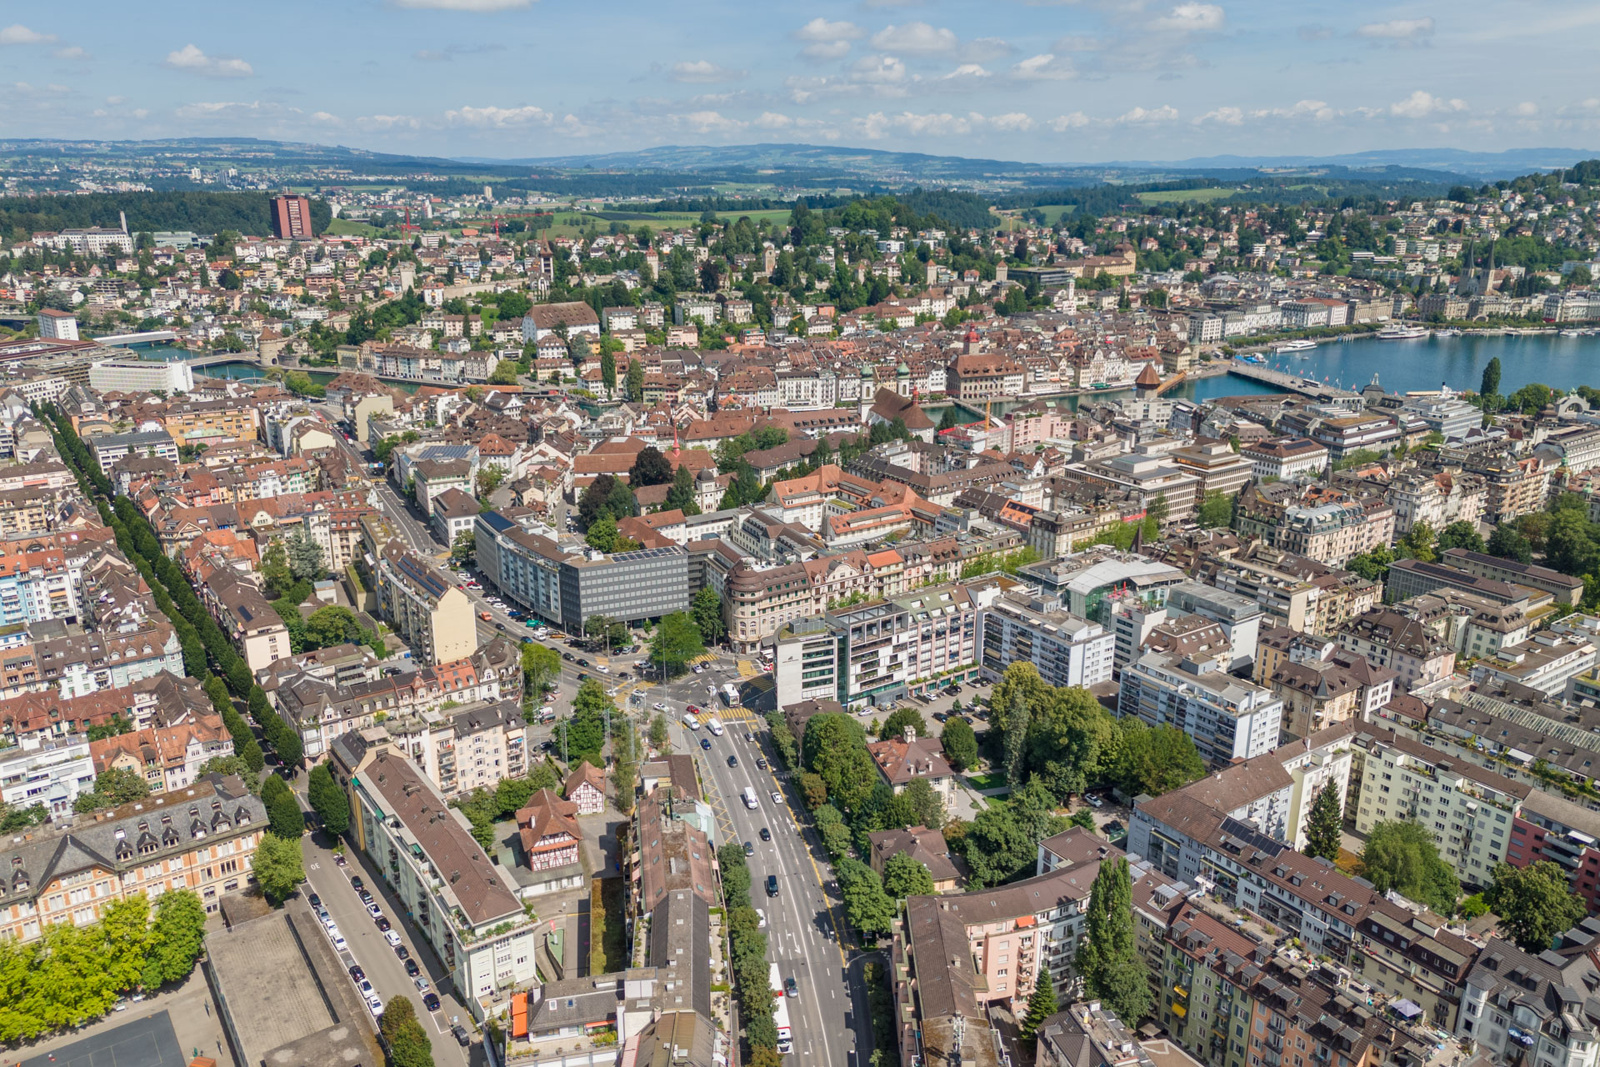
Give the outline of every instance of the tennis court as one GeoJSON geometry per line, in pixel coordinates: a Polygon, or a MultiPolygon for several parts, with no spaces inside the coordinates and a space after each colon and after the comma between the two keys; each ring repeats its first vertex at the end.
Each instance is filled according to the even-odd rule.
{"type": "Polygon", "coordinates": [[[162,1012],[93,1035],[48,1054],[43,1054],[21,1062],[20,1067],[185,1067],[188,1062],[179,1045],[167,1011],[162,1012]]]}

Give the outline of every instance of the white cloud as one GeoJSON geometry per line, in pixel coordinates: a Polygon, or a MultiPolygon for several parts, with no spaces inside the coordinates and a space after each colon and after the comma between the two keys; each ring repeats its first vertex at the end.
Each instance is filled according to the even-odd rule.
{"type": "Polygon", "coordinates": [[[772,130],[792,128],[795,124],[795,120],[787,115],[768,111],[761,114],[753,123],[757,128],[772,130]]]}
{"type": "Polygon", "coordinates": [[[1224,11],[1219,5],[1186,1],[1174,7],[1166,16],[1156,19],[1152,24],[1153,28],[1164,31],[1185,33],[1219,30],[1224,23],[1224,11]]]}
{"type": "Polygon", "coordinates": [[[55,58],[65,60],[83,60],[89,58],[89,53],[80,46],[67,46],[55,50],[52,54],[55,58]]]}
{"type": "Polygon", "coordinates": [[[866,84],[899,84],[907,79],[907,71],[903,62],[896,57],[887,55],[864,56],[854,64],[851,71],[852,80],[866,84]]]}
{"type": "Polygon", "coordinates": [[[700,134],[737,132],[746,128],[747,124],[741,121],[729,118],[714,110],[702,110],[677,117],[677,122],[700,134]]]}
{"type": "Polygon", "coordinates": [[[1241,108],[1228,106],[1214,109],[1194,119],[1192,124],[1199,125],[1211,123],[1236,126],[1242,125],[1244,118],[1244,112],[1241,108]]]}
{"type": "Polygon", "coordinates": [[[913,55],[946,53],[954,51],[958,45],[958,40],[954,32],[946,28],[937,28],[925,22],[914,21],[897,25],[890,25],[871,38],[871,44],[876,48],[895,51],[913,55]]]}
{"type": "Polygon", "coordinates": [[[1520,117],[1531,117],[1536,115],[1540,112],[1538,105],[1530,101],[1526,101],[1518,104],[1512,109],[1513,113],[1520,117]]]}
{"type": "Polygon", "coordinates": [[[846,21],[830,21],[820,16],[813,19],[793,33],[793,37],[807,45],[802,51],[807,57],[820,60],[841,58],[850,51],[851,42],[864,37],[864,31],[856,24],[846,21]]]}
{"type": "Polygon", "coordinates": [[[945,81],[988,78],[992,76],[990,71],[975,63],[967,63],[960,65],[948,73],[942,76],[940,80],[945,81]]]}
{"type": "Polygon", "coordinates": [[[1432,18],[1425,17],[1416,19],[1399,19],[1365,24],[1356,29],[1356,35],[1363,38],[1397,40],[1414,40],[1432,35],[1434,31],[1434,22],[1432,18]]]}
{"type": "Polygon", "coordinates": [[[20,24],[14,24],[0,29],[0,45],[28,45],[54,43],[57,39],[55,35],[40,33],[20,24]]]}
{"type": "Polygon", "coordinates": [[[1077,71],[1067,57],[1058,57],[1052,53],[1042,53],[1020,61],[1012,67],[1011,74],[1015,79],[1027,81],[1050,80],[1067,80],[1077,77],[1077,71]]]}
{"type": "Polygon", "coordinates": [[[225,78],[250,76],[254,73],[251,65],[242,59],[210,56],[191,43],[178,50],[169,53],[163,63],[167,67],[213,77],[225,78]]]}
{"type": "Polygon", "coordinates": [[[463,12],[482,13],[492,13],[528,7],[532,0],[393,0],[397,7],[409,9],[428,9],[463,12]]]}
{"type": "Polygon", "coordinates": [[[975,111],[964,114],[944,113],[916,113],[908,111],[892,115],[877,112],[853,121],[854,130],[868,139],[880,139],[896,132],[915,137],[941,137],[964,136],[991,130],[1005,132],[1027,131],[1034,127],[1035,121],[1026,114],[1018,112],[995,116],[986,116],[975,111]]]}
{"type": "Polygon", "coordinates": [[[963,60],[975,63],[999,59],[1013,54],[1016,50],[1010,43],[1001,38],[986,37],[975,39],[961,48],[960,56],[963,60]]]}
{"type": "Polygon", "coordinates": [[[422,126],[420,120],[413,116],[379,114],[359,117],[355,120],[358,125],[368,128],[381,130],[404,129],[418,129],[422,126]]]}
{"type": "Polygon", "coordinates": [[[310,115],[311,120],[318,122],[329,124],[341,124],[342,120],[332,113],[324,111],[316,111],[310,115]]]}
{"type": "Polygon", "coordinates": [[[177,116],[185,119],[227,117],[233,117],[278,111],[277,105],[263,103],[259,101],[248,102],[218,101],[216,102],[196,102],[180,106],[174,111],[177,116]]]}
{"type": "Polygon", "coordinates": [[[1147,109],[1137,106],[1112,120],[1112,124],[1142,125],[1155,124],[1175,121],[1179,116],[1179,112],[1168,104],[1152,109],[1147,109]]]}
{"type": "Polygon", "coordinates": [[[1418,89],[1405,99],[1391,104],[1387,110],[1390,115],[1402,118],[1419,119],[1439,114],[1466,111],[1468,106],[1463,100],[1454,98],[1447,99],[1438,97],[1418,89]]]}
{"type": "Polygon", "coordinates": [[[1091,120],[1082,111],[1076,111],[1068,114],[1059,116],[1049,121],[1048,125],[1056,132],[1064,132],[1070,129],[1077,129],[1089,125],[1091,120]]]}
{"type": "Polygon", "coordinates": [[[465,126],[483,128],[509,128],[527,126],[550,126],[556,117],[538,106],[527,105],[514,108],[504,108],[493,106],[479,108],[468,106],[446,111],[444,116],[447,124],[454,126],[465,126]]]}
{"type": "Polygon", "coordinates": [[[743,70],[730,70],[703,59],[676,63],[673,67],[671,76],[674,81],[688,83],[717,83],[738,80],[746,77],[748,72],[743,70]]]}

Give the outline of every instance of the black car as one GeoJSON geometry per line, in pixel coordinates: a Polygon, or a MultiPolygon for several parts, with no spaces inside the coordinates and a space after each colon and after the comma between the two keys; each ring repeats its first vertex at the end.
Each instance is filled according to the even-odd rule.
{"type": "Polygon", "coordinates": [[[771,834],[769,828],[764,827],[759,830],[759,837],[763,842],[767,842],[771,840],[771,834]]]}
{"type": "Polygon", "coordinates": [[[405,960],[405,969],[408,976],[415,977],[420,974],[420,967],[415,960],[405,960]]]}
{"type": "Polygon", "coordinates": [[[358,965],[350,965],[349,972],[352,980],[358,982],[362,981],[365,977],[364,970],[358,965]]]}
{"type": "Polygon", "coordinates": [[[310,893],[307,899],[309,904],[315,909],[321,907],[321,901],[319,895],[315,893],[310,893]]]}
{"type": "Polygon", "coordinates": [[[577,680],[579,684],[583,683],[583,682],[588,680],[590,676],[586,673],[579,673],[577,676],[577,680]]]}
{"type": "Polygon", "coordinates": [[[775,875],[768,875],[766,882],[766,892],[768,897],[777,897],[779,894],[778,882],[775,875]]]}
{"type": "Polygon", "coordinates": [[[381,932],[387,932],[391,927],[389,920],[384,916],[379,915],[375,921],[377,929],[381,932]]]}
{"type": "Polygon", "coordinates": [[[700,738],[700,746],[704,750],[710,750],[712,747],[710,740],[706,738],[700,738]]]}
{"type": "Polygon", "coordinates": [[[497,622],[495,625],[496,629],[500,631],[505,631],[507,628],[505,623],[501,623],[497,622]]]}
{"type": "Polygon", "coordinates": [[[440,1001],[438,995],[432,992],[428,992],[421,998],[426,1009],[431,1012],[435,1012],[439,1010],[440,1006],[440,1001]]]}
{"type": "Polygon", "coordinates": [[[763,770],[767,770],[769,765],[764,757],[758,757],[757,762],[757,767],[763,770]]]}
{"type": "Polygon", "coordinates": [[[359,892],[363,890],[364,886],[363,879],[359,876],[355,876],[351,878],[351,886],[359,892]]]}
{"type": "Polygon", "coordinates": [[[753,856],[755,851],[753,843],[749,841],[745,841],[743,844],[744,854],[747,856],[753,856]]]}
{"type": "Polygon", "coordinates": [[[561,654],[563,660],[570,662],[574,661],[575,657],[569,652],[564,652],[561,654]]]}
{"type": "Polygon", "coordinates": [[[936,722],[943,723],[948,720],[948,715],[941,712],[939,713],[934,713],[932,717],[936,722]]]}
{"type": "Polygon", "coordinates": [[[364,905],[371,905],[374,901],[372,894],[364,889],[359,889],[358,895],[364,905]]]}
{"type": "Polygon", "coordinates": [[[452,1026],[451,1032],[458,1042],[460,1046],[465,1047],[470,1044],[470,1032],[462,1025],[458,1023],[452,1026]]]}
{"type": "Polygon", "coordinates": [[[591,665],[588,660],[583,658],[579,658],[576,662],[579,667],[587,668],[591,665]]]}
{"type": "Polygon", "coordinates": [[[729,755],[727,759],[727,765],[731,768],[736,768],[738,765],[737,757],[734,755],[729,755]]]}
{"type": "Polygon", "coordinates": [[[410,959],[410,954],[408,949],[403,944],[393,947],[397,957],[403,961],[410,959]]]}

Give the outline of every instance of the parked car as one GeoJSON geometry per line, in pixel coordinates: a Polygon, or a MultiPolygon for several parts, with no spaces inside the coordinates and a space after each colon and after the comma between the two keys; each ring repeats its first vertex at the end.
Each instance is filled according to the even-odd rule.
{"type": "Polygon", "coordinates": [[[381,932],[385,932],[391,929],[390,921],[385,917],[380,915],[376,920],[377,929],[381,932]]]}
{"type": "Polygon", "coordinates": [[[436,993],[430,992],[426,992],[422,998],[424,1006],[429,1012],[437,1012],[440,1008],[440,1000],[436,993]]]}
{"type": "Polygon", "coordinates": [[[359,892],[364,891],[364,880],[358,875],[352,877],[350,881],[352,888],[359,892]]]}
{"type": "Polygon", "coordinates": [[[364,970],[358,965],[350,965],[349,972],[353,980],[359,982],[365,979],[364,970]]]}
{"type": "Polygon", "coordinates": [[[394,950],[398,958],[403,961],[411,959],[409,951],[403,944],[394,945],[394,950]]]}
{"type": "Polygon", "coordinates": [[[420,973],[420,968],[415,960],[405,960],[405,969],[408,976],[414,977],[420,973]]]}
{"type": "Polygon", "coordinates": [[[380,906],[374,901],[369,901],[366,909],[369,915],[374,919],[379,918],[382,914],[380,906]]]}
{"type": "Polygon", "coordinates": [[[470,1044],[470,1033],[462,1024],[456,1023],[451,1028],[451,1032],[460,1046],[465,1047],[470,1044]]]}
{"type": "Polygon", "coordinates": [[[315,909],[321,908],[321,900],[318,894],[314,893],[310,893],[307,899],[309,904],[315,909]]]}
{"type": "Polygon", "coordinates": [[[369,1010],[375,1019],[379,1018],[383,1013],[383,1001],[375,994],[368,998],[366,1002],[369,1010]]]}
{"type": "Polygon", "coordinates": [[[400,947],[402,943],[400,936],[397,932],[391,930],[384,933],[384,940],[392,947],[400,947]]]}

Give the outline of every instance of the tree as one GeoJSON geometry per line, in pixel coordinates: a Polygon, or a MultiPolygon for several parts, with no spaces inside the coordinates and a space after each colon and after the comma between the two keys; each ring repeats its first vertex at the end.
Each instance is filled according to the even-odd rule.
{"type": "Polygon", "coordinates": [[[272,775],[263,785],[261,797],[267,810],[271,832],[285,839],[298,839],[304,831],[304,815],[293,793],[280,776],[272,775]]]}
{"type": "Polygon", "coordinates": [[[498,466],[488,466],[479,470],[475,479],[475,495],[480,500],[486,501],[504,481],[506,472],[498,466]]]}
{"type": "MultiPolygon", "coordinates": [[[[836,861],[850,853],[852,835],[839,810],[829,803],[809,804],[814,797],[809,789],[807,795],[808,804],[813,812],[813,819],[824,846],[830,857],[836,861]]],[[[800,777],[812,779],[820,786],[820,779],[816,775],[807,773],[800,777]]]]}
{"type": "Polygon", "coordinates": [[[902,900],[911,895],[928,895],[935,891],[934,883],[927,866],[907,853],[896,853],[884,862],[882,883],[885,891],[896,900],[902,900]]]}
{"type": "Polygon", "coordinates": [[[1502,367],[1499,357],[1493,357],[1483,370],[1480,388],[1480,396],[1497,396],[1501,380],[1502,367]]]}
{"type": "Polygon", "coordinates": [[[616,549],[618,537],[617,523],[610,513],[602,513],[589,525],[585,538],[586,543],[592,548],[605,553],[613,553],[616,549]]]}
{"type": "Polygon", "coordinates": [[[336,784],[327,763],[319,763],[310,773],[308,784],[308,798],[325,831],[336,837],[343,834],[349,826],[351,811],[347,794],[336,784]]]}
{"type": "Polygon", "coordinates": [[[559,673],[561,661],[560,655],[554,649],[538,644],[523,644],[519,662],[523,672],[524,695],[529,698],[549,683],[553,682],[559,673]]]}
{"type": "Polygon", "coordinates": [[[1373,826],[1361,856],[1365,875],[1379,892],[1394,890],[1447,916],[1453,912],[1460,893],[1459,884],[1451,868],[1439,857],[1436,845],[1430,833],[1418,823],[1410,821],[1384,821],[1373,826]]]}
{"type": "Polygon", "coordinates": [[[147,989],[155,989],[170,982],[180,981],[191,973],[203,945],[207,917],[202,903],[194,891],[179,890],[161,894],[155,905],[155,916],[150,935],[141,983],[147,989]]]}
{"type": "Polygon", "coordinates": [[[655,446],[646,446],[639,452],[629,473],[629,485],[635,487],[653,486],[673,482],[674,472],[671,464],[655,446]]]}
{"type": "Polygon", "coordinates": [[[895,901],[888,895],[877,873],[855,861],[843,861],[835,866],[843,892],[845,911],[850,922],[866,940],[874,941],[891,933],[897,913],[895,901]],[[847,882],[843,868],[846,863],[853,863],[863,869],[847,882]]]}
{"type": "Polygon", "coordinates": [[[1390,564],[1394,562],[1394,555],[1387,546],[1379,545],[1369,552],[1352,556],[1345,565],[1348,570],[1369,581],[1381,581],[1386,578],[1390,564]]]}
{"type": "Polygon", "coordinates": [[[1225,527],[1231,524],[1233,515],[1233,498],[1216,491],[1206,494],[1198,510],[1197,521],[1202,528],[1210,528],[1225,527]]]}
{"type": "Polygon", "coordinates": [[[1398,540],[1396,546],[1403,558],[1412,558],[1424,563],[1435,561],[1435,534],[1430,523],[1419,519],[1412,526],[1408,532],[1398,540]]]}
{"type": "Polygon", "coordinates": [[[1341,837],[1342,811],[1337,789],[1330,783],[1324,785],[1315,797],[1308,816],[1305,854],[1310,856],[1338,860],[1341,837]]]}
{"type": "Polygon", "coordinates": [[[598,681],[590,677],[583,682],[574,698],[571,717],[558,725],[556,739],[565,760],[571,765],[585,759],[596,767],[604,766],[602,753],[606,738],[606,716],[615,713],[614,706],[598,681]]]}
{"type": "Polygon", "coordinates": [[[652,747],[661,752],[670,752],[670,725],[665,715],[658,713],[651,721],[649,733],[649,740],[652,747]]]}
{"type": "Polygon", "coordinates": [[[1528,537],[1511,525],[1502,525],[1495,529],[1488,540],[1486,549],[1489,554],[1526,564],[1532,561],[1532,545],[1528,537]]]}
{"type": "Polygon", "coordinates": [[[1086,997],[1099,998],[1131,1029],[1149,1012],[1151,997],[1145,965],[1137,954],[1132,919],[1131,888],[1128,864],[1123,857],[1103,863],[1092,887],[1086,918],[1086,939],[1078,950],[1074,963],[1083,980],[1086,997]]]}
{"type": "Polygon", "coordinates": [[[516,362],[508,360],[498,361],[486,380],[487,384],[494,385],[513,386],[519,384],[519,367],[516,362]]]}
{"type": "Polygon", "coordinates": [[[290,571],[296,579],[309,581],[324,577],[327,573],[324,550],[311,539],[303,524],[287,542],[286,549],[290,571]]]}
{"type": "Polygon", "coordinates": [[[726,633],[721,600],[714,588],[708,585],[698,591],[692,601],[690,613],[700,633],[703,642],[707,647],[716,644],[726,633]]]}
{"type": "Polygon", "coordinates": [[[299,838],[286,839],[269,832],[262,836],[252,860],[253,869],[262,892],[272,904],[281,904],[305,878],[303,869],[302,846],[299,838]]]}
{"type": "Polygon", "coordinates": [[[452,543],[450,551],[450,562],[458,568],[471,565],[475,560],[475,530],[465,530],[458,533],[452,543]]]}
{"type": "Polygon", "coordinates": [[[661,618],[651,641],[649,652],[649,660],[669,677],[682,672],[690,661],[704,654],[706,649],[700,630],[695,621],[686,613],[675,612],[661,618]]]}
{"type": "Polygon", "coordinates": [[[74,804],[74,810],[80,814],[132,802],[148,795],[149,787],[143,776],[132,770],[112,767],[97,774],[93,791],[79,795],[74,804]]]}
{"type": "Polygon", "coordinates": [[[601,365],[602,381],[606,390],[607,398],[615,400],[617,391],[617,373],[615,352],[607,346],[602,346],[601,359],[601,365]]]}
{"type": "Polygon", "coordinates": [[[951,717],[945,724],[941,733],[941,743],[945,756],[955,770],[963,771],[977,764],[979,753],[976,736],[971,725],[959,717],[951,717]]]}
{"type": "Polygon", "coordinates": [[[1050,687],[1045,683],[1032,663],[1020,661],[1008,665],[1000,681],[994,688],[990,702],[994,721],[1001,729],[1004,748],[1004,768],[1009,782],[1014,786],[1022,785],[1026,767],[1026,740],[1034,709],[1050,687]]]}
{"type": "Polygon", "coordinates": [[[1484,894],[1484,901],[1501,919],[1500,926],[1524,951],[1536,955],[1552,947],[1555,937],[1585,918],[1586,910],[1582,899],[1575,895],[1564,870],[1554,862],[1540,861],[1522,869],[1500,862],[1494,867],[1492,885],[1484,894]]]}
{"type": "Polygon", "coordinates": [[[878,771],[866,747],[864,730],[854,718],[841,713],[823,713],[811,717],[807,722],[802,739],[801,756],[804,768],[821,777],[831,801],[848,814],[860,811],[870,796],[878,771]]]}
{"type": "Polygon", "coordinates": [[[1154,796],[1179,788],[1205,776],[1206,768],[1190,736],[1174,726],[1163,724],[1151,728],[1135,717],[1122,720],[1121,747],[1114,773],[1118,787],[1130,797],[1143,793],[1154,796]]]}
{"type": "Polygon", "coordinates": [[[1453,548],[1459,548],[1481,553],[1485,551],[1485,543],[1478,531],[1475,523],[1465,520],[1458,520],[1447,525],[1440,531],[1435,547],[1440,554],[1453,548]]]}
{"type": "Polygon", "coordinates": [[[628,401],[632,403],[641,403],[644,398],[644,382],[645,376],[643,364],[637,359],[630,359],[626,375],[626,393],[628,401]]]}
{"type": "Polygon", "coordinates": [[[664,504],[665,508],[681,510],[687,517],[702,513],[697,501],[694,485],[694,477],[686,464],[680,464],[673,474],[671,486],[668,491],[664,504]]]}
{"type": "Polygon", "coordinates": [[[907,727],[911,727],[918,738],[930,736],[926,721],[918,709],[911,707],[900,707],[883,720],[879,727],[879,737],[885,739],[901,739],[907,727]]]}
{"type": "Polygon", "coordinates": [[[1035,987],[1030,997],[1025,1015],[1019,1028],[1024,1042],[1031,1042],[1035,1040],[1038,1029],[1048,1018],[1057,1012],[1058,1006],[1052,977],[1046,965],[1041,964],[1036,980],[1035,987]]]}
{"type": "Polygon", "coordinates": [[[414,1006],[408,996],[398,995],[386,1002],[379,1024],[379,1031],[388,1045],[388,1057],[391,1067],[434,1067],[430,1038],[416,1015],[414,1006]]]}

